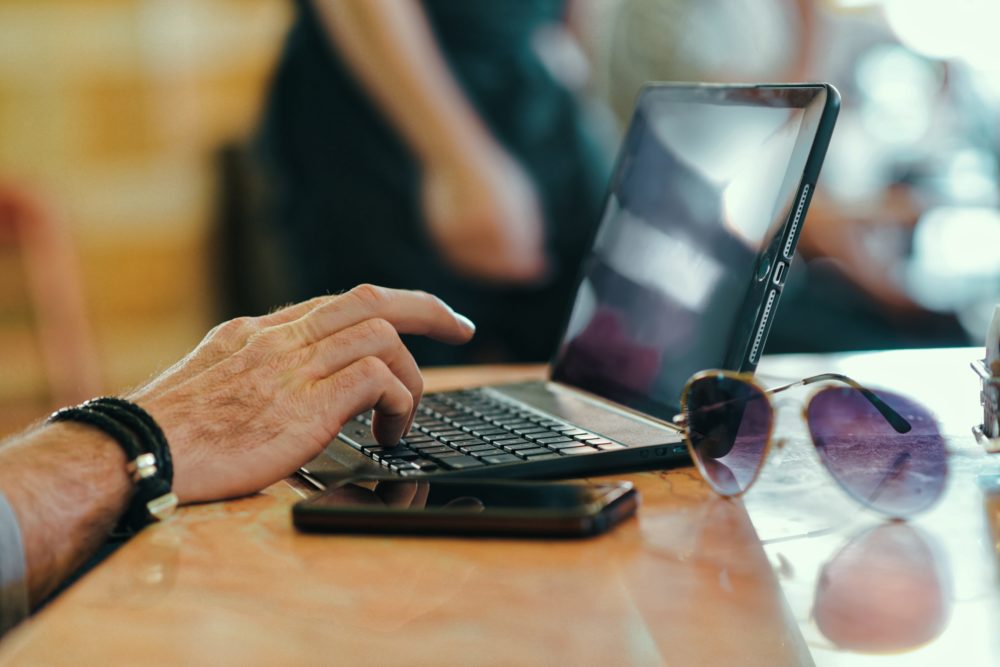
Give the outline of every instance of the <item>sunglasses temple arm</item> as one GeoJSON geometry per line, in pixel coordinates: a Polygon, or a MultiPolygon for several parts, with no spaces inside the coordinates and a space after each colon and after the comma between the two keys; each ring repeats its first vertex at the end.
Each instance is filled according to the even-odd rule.
{"type": "MultiPolygon", "coordinates": [[[[822,381],[838,381],[848,385],[857,390],[872,404],[893,428],[898,433],[908,433],[912,427],[904,417],[894,410],[873,392],[851,378],[844,375],[833,373],[827,373],[808,377],[802,380],[763,391],[768,396],[780,393],[789,389],[822,381]]],[[[673,423],[679,426],[686,426],[686,415],[682,414],[674,416],[673,423]]]]}
{"type": "Polygon", "coordinates": [[[894,410],[873,392],[849,377],[844,375],[833,373],[826,373],[815,376],[811,376],[800,381],[768,390],[768,394],[778,393],[796,386],[803,386],[817,382],[833,380],[846,384],[859,391],[879,412],[893,428],[897,433],[908,433],[912,427],[904,417],[894,410]]]}

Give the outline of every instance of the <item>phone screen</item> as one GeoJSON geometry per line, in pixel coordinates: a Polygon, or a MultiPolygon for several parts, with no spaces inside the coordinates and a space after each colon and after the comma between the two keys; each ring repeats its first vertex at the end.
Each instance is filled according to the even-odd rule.
{"type": "Polygon", "coordinates": [[[582,509],[613,501],[619,494],[614,493],[621,485],[590,485],[566,483],[528,483],[506,482],[373,480],[354,480],[332,488],[307,502],[313,507],[331,510],[390,511],[417,512],[431,510],[453,513],[514,512],[563,512],[582,509]]]}

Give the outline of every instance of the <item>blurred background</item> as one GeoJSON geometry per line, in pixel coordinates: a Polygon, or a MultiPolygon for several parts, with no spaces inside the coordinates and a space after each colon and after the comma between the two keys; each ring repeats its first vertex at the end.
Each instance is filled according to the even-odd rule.
{"type": "MultiPolygon", "coordinates": [[[[277,258],[268,238],[253,221],[262,187],[244,158],[258,130],[272,76],[298,8],[287,0],[0,0],[0,435],[37,419],[53,406],[133,386],[187,352],[220,318],[263,310],[296,295],[283,278],[290,261],[277,258]]],[[[834,83],[843,95],[843,109],[767,352],[979,344],[1000,293],[1000,188],[1000,6],[993,0],[577,0],[567,5],[559,25],[539,32],[531,47],[574,93],[605,153],[612,154],[637,89],[646,80],[743,82],[820,80],[834,83]]],[[[519,8],[521,0],[483,0],[501,13],[519,8]]]]}

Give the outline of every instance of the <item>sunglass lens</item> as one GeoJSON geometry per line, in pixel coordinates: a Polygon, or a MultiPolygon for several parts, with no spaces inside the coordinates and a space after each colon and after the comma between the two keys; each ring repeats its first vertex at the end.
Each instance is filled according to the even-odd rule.
{"type": "Polygon", "coordinates": [[[850,494],[869,507],[892,517],[907,517],[929,508],[941,496],[947,477],[947,457],[945,443],[935,420],[928,410],[910,399],[880,389],[874,393],[909,423],[910,429],[901,434],[860,391],[852,388],[829,387],[816,394],[807,407],[807,417],[811,434],[822,460],[838,483],[850,494]]]}
{"type": "Polygon", "coordinates": [[[686,403],[688,434],[696,463],[708,482],[718,494],[728,496],[737,495],[745,491],[753,481],[763,461],[772,424],[773,413],[766,395],[752,384],[722,375],[700,378],[689,385],[686,403]]]}

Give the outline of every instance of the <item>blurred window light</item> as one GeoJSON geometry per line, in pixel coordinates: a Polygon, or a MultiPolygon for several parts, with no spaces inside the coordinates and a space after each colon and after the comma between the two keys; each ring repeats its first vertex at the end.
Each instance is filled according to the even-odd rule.
{"type": "Polygon", "coordinates": [[[993,155],[981,149],[967,148],[955,153],[948,162],[944,177],[942,197],[951,202],[961,202],[968,205],[997,206],[1000,202],[997,190],[998,176],[996,160],[993,155]]]}
{"type": "Polygon", "coordinates": [[[825,4],[835,10],[865,10],[879,7],[883,4],[882,0],[826,0],[825,4]]]}
{"type": "Polygon", "coordinates": [[[947,310],[985,300],[995,302],[1000,290],[1000,212],[991,207],[971,207],[941,206],[927,211],[921,218],[915,230],[912,256],[903,275],[909,291],[918,302],[931,309],[947,310]]]}
{"type": "Polygon", "coordinates": [[[1000,23],[1000,2],[993,0],[884,0],[884,9],[887,22],[901,42],[913,50],[926,56],[939,59],[962,59],[975,69],[1000,71],[1000,42],[995,34],[1000,23]]]}
{"type": "Polygon", "coordinates": [[[926,59],[906,49],[896,45],[887,44],[872,48],[861,57],[857,66],[856,80],[862,97],[861,110],[864,126],[880,140],[892,144],[910,144],[920,141],[930,129],[935,98],[943,85],[943,77],[939,68],[926,59]]]}

